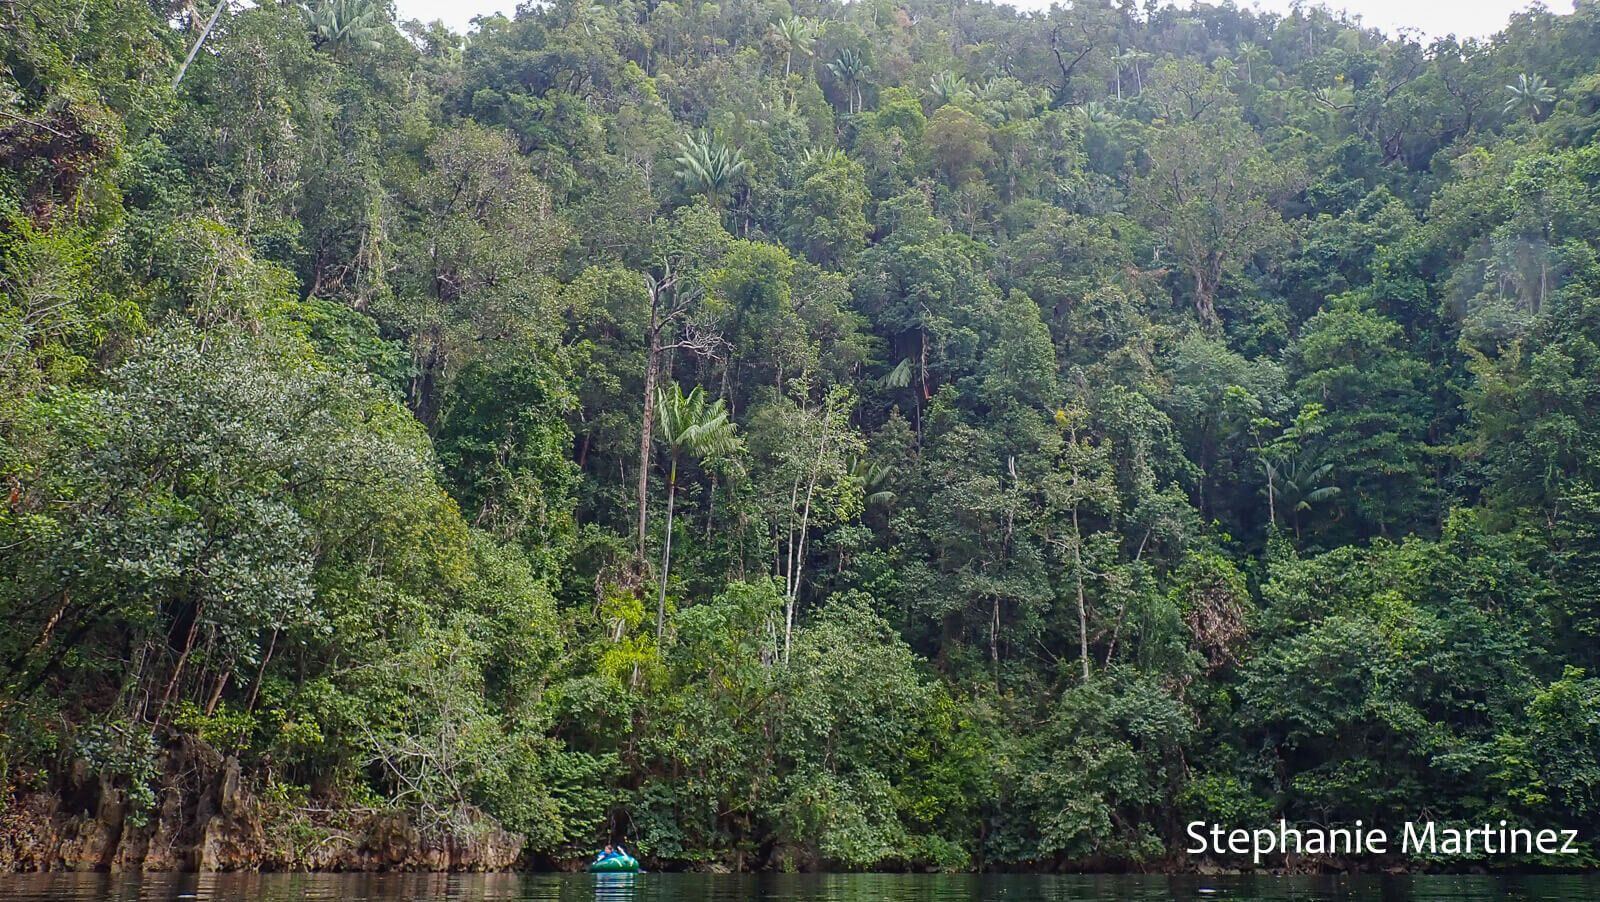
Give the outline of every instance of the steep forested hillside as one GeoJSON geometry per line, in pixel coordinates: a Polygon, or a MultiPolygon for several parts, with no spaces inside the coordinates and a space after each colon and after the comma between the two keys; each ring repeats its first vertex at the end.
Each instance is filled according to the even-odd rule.
{"type": "Polygon", "coordinates": [[[0,0],[0,778],[12,798],[52,793],[89,811],[85,773],[144,824],[160,806],[156,754],[180,738],[232,755],[274,818],[313,830],[312,811],[399,808],[428,830],[473,831],[496,819],[545,861],[618,837],[664,867],[1159,867],[1183,847],[1184,822],[1516,821],[1596,830],[1600,786],[1600,5],[1518,15],[1491,41],[1389,39],[1317,8],[1282,17],[1198,4],[1191,10],[1084,2],[1034,15],[966,0],[566,0],[480,21],[471,35],[405,22],[374,0],[214,6],[185,0],[0,0]]]}

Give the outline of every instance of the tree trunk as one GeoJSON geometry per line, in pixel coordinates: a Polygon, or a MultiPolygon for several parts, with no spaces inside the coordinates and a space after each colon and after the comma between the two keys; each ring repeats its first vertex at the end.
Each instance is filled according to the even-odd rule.
{"type": "Polygon", "coordinates": [[[655,393],[660,354],[660,345],[657,301],[653,295],[650,328],[647,336],[649,345],[644,390],[644,405],[640,438],[640,463],[637,490],[638,515],[637,520],[637,535],[638,557],[642,564],[646,554],[646,540],[648,485],[654,422],[655,393]]]}
{"type": "Polygon", "coordinates": [[[664,624],[665,601],[670,565],[670,557],[675,500],[677,456],[674,456],[669,477],[669,501],[660,589],[658,600],[658,614],[656,628],[656,634],[658,653],[661,643],[664,624]]]}
{"type": "Polygon", "coordinates": [[[794,581],[796,540],[794,525],[800,476],[797,474],[792,484],[786,534],[786,557],[778,560],[785,579],[785,608],[784,659],[787,663],[792,628],[794,601],[791,589],[794,581]]]}
{"type": "Polygon", "coordinates": [[[1197,268],[1194,274],[1196,297],[1195,301],[1198,317],[1203,328],[1210,329],[1221,325],[1215,311],[1214,304],[1215,283],[1209,278],[1210,274],[1197,268]]]}
{"type": "Polygon", "coordinates": [[[185,75],[188,68],[196,56],[218,20],[222,11],[231,0],[219,0],[215,10],[182,63],[170,86],[175,89],[179,86],[185,75]]]}
{"type": "Polygon", "coordinates": [[[187,632],[183,649],[175,664],[172,674],[163,693],[156,719],[159,723],[164,716],[168,704],[173,697],[185,666],[195,645],[195,641],[200,623],[200,608],[196,606],[190,628],[187,632]]]}
{"type": "Polygon", "coordinates": [[[1116,646],[1120,636],[1120,631],[1125,619],[1128,603],[1128,595],[1125,593],[1119,608],[1117,618],[1105,656],[1103,667],[1110,668],[1116,646]]]}
{"type": "Polygon", "coordinates": [[[705,531],[705,542],[708,547],[711,541],[712,529],[714,518],[715,493],[718,486],[718,479],[714,474],[711,479],[710,489],[707,496],[707,511],[705,531]]]}
{"type": "Polygon", "coordinates": [[[61,620],[70,604],[70,596],[68,590],[63,590],[61,594],[61,604],[47,622],[38,640],[34,643],[29,651],[18,655],[13,661],[9,669],[14,672],[20,669],[26,662],[27,658],[40,652],[49,642],[53,630],[61,620]]]}
{"type": "Polygon", "coordinates": [[[247,714],[252,712],[256,703],[264,676],[265,671],[272,657],[282,627],[276,627],[260,664],[255,682],[245,709],[247,714]]]}
{"type": "Polygon", "coordinates": [[[217,682],[214,690],[210,696],[205,709],[205,717],[211,717],[220,701],[225,688],[231,677],[231,671],[223,673],[217,682]]]}
{"type": "Polygon", "coordinates": [[[794,615],[804,566],[809,525],[809,515],[822,461],[830,438],[829,422],[824,418],[818,454],[810,474],[800,524],[798,543],[791,541],[791,557],[786,615],[784,658],[786,664],[789,659],[794,615]]]}
{"type": "Polygon", "coordinates": [[[1074,541],[1073,550],[1080,638],[1080,654],[1083,678],[1086,684],[1090,679],[1090,667],[1087,643],[1087,621],[1085,595],[1083,583],[1083,566],[1081,554],[1082,538],[1077,509],[1073,508],[1074,541]]]}
{"type": "Polygon", "coordinates": [[[929,398],[927,375],[927,365],[928,347],[926,326],[919,326],[920,341],[919,374],[921,398],[914,398],[915,429],[917,436],[917,450],[920,455],[923,442],[923,429],[921,417],[921,404],[929,398]]]}
{"type": "MultiPolygon", "coordinates": [[[[803,571],[806,541],[809,524],[809,513],[811,502],[811,488],[808,488],[807,498],[801,520],[797,551],[791,565],[792,582],[786,608],[785,653],[784,658],[786,665],[789,659],[795,610],[797,605],[798,592],[803,571]]],[[[816,485],[813,478],[812,489],[816,485]]]]}
{"type": "Polygon", "coordinates": [[[998,631],[1000,627],[1000,598],[997,594],[992,597],[992,607],[990,645],[991,660],[996,672],[996,681],[998,686],[998,631]]]}
{"type": "Polygon", "coordinates": [[[1275,510],[1275,500],[1274,481],[1270,465],[1266,465],[1266,471],[1267,485],[1269,500],[1269,524],[1271,528],[1275,530],[1276,525],[1275,510]]]}

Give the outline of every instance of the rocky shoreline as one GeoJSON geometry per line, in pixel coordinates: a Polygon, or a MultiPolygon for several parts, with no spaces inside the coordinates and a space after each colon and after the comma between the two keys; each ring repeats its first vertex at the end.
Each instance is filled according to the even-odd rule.
{"type": "Polygon", "coordinates": [[[503,830],[488,817],[476,817],[467,830],[421,829],[406,813],[389,810],[308,811],[268,807],[246,784],[237,760],[188,735],[175,735],[159,755],[159,790],[153,811],[137,811],[122,780],[77,764],[59,790],[15,793],[0,814],[0,872],[59,871],[165,872],[184,871],[494,871],[514,868],[522,858],[523,837],[503,830]]]}
{"type": "MultiPolygon", "coordinates": [[[[524,853],[524,837],[505,830],[491,818],[475,813],[456,829],[422,827],[404,810],[351,806],[303,807],[263,798],[253,790],[238,761],[189,733],[171,732],[157,756],[156,798],[141,805],[130,797],[126,777],[93,770],[85,761],[74,762],[49,789],[13,792],[0,810],[0,872],[491,872],[530,867],[569,870],[582,867],[583,859],[535,859],[524,853]]],[[[1494,873],[1481,862],[1464,862],[1455,867],[1392,856],[1293,856],[1254,868],[1210,856],[1176,856],[1133,869],[1114,861],[1045,862],[1011,871],[1045,873],[1125,873],[1137,871],[1216,876],[1261,873],[1284,875],[1383,873],[1494,873]]],[[[798,855],[775,869],[828,870],[827,863],[798,855]]],[[[727,865],[702,863],[701,870],[729,873],[727,865]]],[[[1565,869],[1537,866],[1543,873],[1565,869]]]]}

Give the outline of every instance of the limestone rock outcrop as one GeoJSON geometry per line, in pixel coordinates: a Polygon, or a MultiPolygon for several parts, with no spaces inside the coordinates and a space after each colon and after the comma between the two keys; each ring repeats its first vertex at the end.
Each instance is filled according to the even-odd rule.
{"type": "Polygon", "coordinates": [[[0,871],[183,871],[292,870],[361,871],[489,871],[513,868],[522,855],[523,839],[480,814],[459,829],[421,829],[405,812],[271,809],[252,793],[239,763],[191,735],[179,733],[170,737],[159,755],[159,790],[154,810],[136,811],[124,786],[111,776],[92,772],[86,762],[75,762],[57,791],[17,793],[0,806],[0,871]]]}

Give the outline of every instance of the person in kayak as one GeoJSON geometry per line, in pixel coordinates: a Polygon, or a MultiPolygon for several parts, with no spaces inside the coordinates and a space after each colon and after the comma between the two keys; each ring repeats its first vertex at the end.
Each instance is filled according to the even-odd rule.
{"type": "Polygon", "coordinates": [[[620,857],[618,851],[614,846],[607,844],[602,852],[598,854],[595,860],[596,863],[613,858],[620,857]]]}

